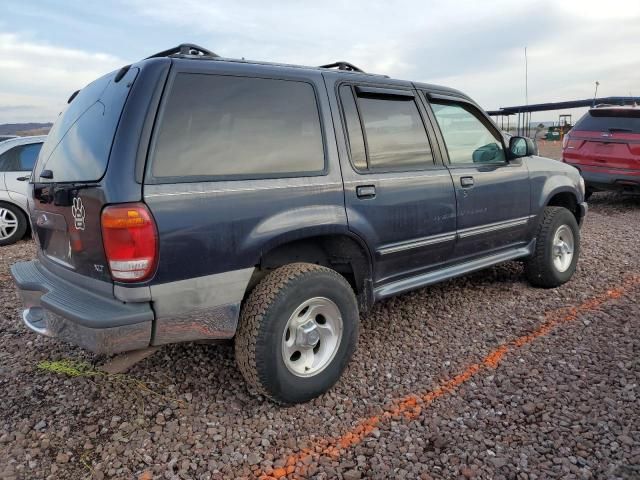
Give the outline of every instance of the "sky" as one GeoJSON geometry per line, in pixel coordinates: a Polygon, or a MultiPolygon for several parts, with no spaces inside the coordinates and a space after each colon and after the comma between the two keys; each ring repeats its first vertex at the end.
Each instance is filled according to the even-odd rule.
{"type": "MultiPolygon", "coordinates": [[[[0,20],[0,123],[54,121],[70,94],[101,75],[178,44],[187,42],[202,45],[222,56],[317,66],[339,60],[346,60],[369,72],[385,74],[398,78],[456,87],[471,96],[485,109],[525,104],[525,46],[528,54],[528,103],[537,103],[594,97],[595,82],[599,80],[598,96],[640,95],[640,1],[551,0],[524,1],[520,0],[391,0],[325,1],[286,0],[221,2],[216,0],[94,1],[2,0],[0,20]]],[[[558,111],[534,115],[536,121],[557,120],[558,111]]]]}

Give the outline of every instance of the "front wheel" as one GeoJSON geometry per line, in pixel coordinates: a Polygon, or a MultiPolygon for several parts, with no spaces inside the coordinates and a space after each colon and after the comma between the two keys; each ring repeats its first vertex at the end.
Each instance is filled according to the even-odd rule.
{"type": "Polygon", "coordinates": [[[249,385],[258,392],[278,402],[288,404],[305,402],[327,391],[340,377],[356,348],[359,318],[356,298],[350,285],[340,274],[326,267],[304,263],[295,263],[278,268],[262,280],[250,294],[242,309],[239,327],[235,341],[235,353],[238,366],[249,385]]]}
{"type": "Polygon", "coordinates": [[[574,215],[564,207],[545,207],[538,229],[534,253],[526,262],[526,271],[528,279],[532,285],[547,288],[552,288],[566,283],[574,274],[579,256],[580,246],[580,230],[574,215]]]}

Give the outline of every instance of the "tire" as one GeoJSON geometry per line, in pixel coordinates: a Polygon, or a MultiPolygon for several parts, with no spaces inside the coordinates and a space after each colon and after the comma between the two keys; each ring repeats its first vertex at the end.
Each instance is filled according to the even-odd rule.
{"type": "Polygon", "coordinates": [[[4,246],[12,244],[23,238],[27,230],[28,225],[27,218],[19,207],[6,203],[0,203],[0,246],[4,246]]]}
{"type": "Polygon", "coordinates": [[[574,274],[579,256],[580,248],[580,231],[574,215],[564,207],[545,207],[537,232],[535,249],[533,254],[526,263],[526,272],[529,282],[536,287],[551,288],[559,286],[567,282],[574,274]],[[569,250],[572,252],[571,256],[567,255],[569,250]]]}
{"type": "Polygon", "coordinates": [[[243,306],[238,330],[235,340],[235,354],[238,367],[252,390],[282,404],[292,404],[305,402],[322,394],[332,387],[340,377],[354,353],[358,338],[359,316],[356,298],[350,285],[340,274],[328,268],[308,263],[294,263],[276,269],[262,280],[250,294],[243,306]],[[318,344],[313,344],[315,334],[302,331],[301,322],[318,334],[318,344]],[[337,316],[341,317],[341,335],[330,335],[329,331],[339,332],[337,316]],[[302,347],[297,344],[306,342],[302,347]],[[302,308],[307,303],[308,309],[302,308]]]}

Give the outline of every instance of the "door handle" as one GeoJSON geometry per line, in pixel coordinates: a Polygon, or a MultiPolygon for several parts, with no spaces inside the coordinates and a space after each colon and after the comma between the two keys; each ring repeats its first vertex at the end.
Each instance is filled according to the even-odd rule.
{"type": "Polygon", "coordinates": [[[21,177],[17,177],[16,180],[19,181],[28,181],[30,178],[30,176],[23,176],[21,177]]]}
{"type": "Polygon", "coordinates": [[[465,177],[461,177],[460,180],[461,186],[464,188],[468,188],[473,187],[474,183],[474,181],[473,177],[467,176],[465,177]]]}
{"type": "Polygon", "coordinates": [[[357,186],[356,191],[357,197],[363,199],[368,199],[375,198],[376,194],[376,191],[375,186],[371,185],[366,185],[364,186],[357,186]]]}

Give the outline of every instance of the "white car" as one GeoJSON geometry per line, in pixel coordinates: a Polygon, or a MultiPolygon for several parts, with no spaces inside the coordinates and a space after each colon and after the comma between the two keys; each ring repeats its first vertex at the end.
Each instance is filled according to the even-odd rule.
{"type": "Polygon", "coordinates": [[[46,136],[33,136],[29,137],[19,137],[6,140],[0,142],[0,246],[12,244],[23,238],[29,228],[29,223],[27,211],[27,196],[29,179],[41,148],[46,136]]]}

